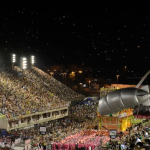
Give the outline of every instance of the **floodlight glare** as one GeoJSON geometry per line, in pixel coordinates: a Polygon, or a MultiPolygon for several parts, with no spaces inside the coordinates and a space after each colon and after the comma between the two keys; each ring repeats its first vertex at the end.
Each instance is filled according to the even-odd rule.
{"type": "Polygon", "coordinates": [[[27,69],[27,58],[25,57],[21,57],[20,62],[21,67],[20,65],[21,69],[27,69]]]}
{"type": "Polygon", "coordinates": [[[35,56],[31,56],[31,61],[30,59],[32,66],[35,62],[35,56]]]}
{"type": "Polygon", "coordinates": [[[16,61],[16,55],[14,54],[13,53],[11,57],[12,63],[15,63],[16,61]]]}

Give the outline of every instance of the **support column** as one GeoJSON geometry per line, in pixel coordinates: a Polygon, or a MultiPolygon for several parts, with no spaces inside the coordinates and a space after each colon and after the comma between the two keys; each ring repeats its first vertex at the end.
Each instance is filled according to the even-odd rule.
{"type": "Polygon", "coordinates": [[[59,117],[61,114],[61,110],[59,110],[59,117]]]}
{"type": "Polygon", "coordinates": [[[67,109],[67,117],[68,115],[68,107],[67,109]]]}

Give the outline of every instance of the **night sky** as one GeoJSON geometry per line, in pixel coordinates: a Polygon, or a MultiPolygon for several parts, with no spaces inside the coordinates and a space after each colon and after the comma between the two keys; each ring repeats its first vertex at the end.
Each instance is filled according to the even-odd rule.
{"type": "Polygon", "coordinates": [[[117,67],[120,68],[127,66],[130,72],[134,71],[139,73],[141,69],[143,74],[150,69],[149,65],[150,55],[150,12],[148,6],[138,3],[131,5],[124,3],[120,4],[110,3],[103,4],[97,1],[88,1],[83,2],[79,1],[71,1],[69,2],[60,0],[62,1],[55,1],[55,3],[51,1],[41,1],[39,2],[35,1],[23,3],[21,4],[14,1],[6,1],[1,5],[0,14],[0,63],[6,63],[5,56],[15,52],[19,56],[28,56],[32,54],[36,56],[37,61],[37,65],[46,65],[48,66],[58,64],[62,64],[67,65],[72,63],[86,66],[104,68],[102,69],[108,70],[114,67],[117,72],[117,67]]]}

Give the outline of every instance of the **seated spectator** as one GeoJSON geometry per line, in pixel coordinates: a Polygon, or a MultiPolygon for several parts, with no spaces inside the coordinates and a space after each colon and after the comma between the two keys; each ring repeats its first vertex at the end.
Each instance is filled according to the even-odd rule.
{"type": "MultiPolygon", "coordinates": [[[[14,70],[8,68],[2,69],[0,71],[0,88],[1,86],[0,93],[0,113],[3,114],[8,114],[8,118],[11,119],[12,117],[22,115],[34,113],[47,110],[49,109],[53,109],[68,106],[68,102],[67,102],[61,97],[56,96],[55,93],[58,93],[54,91],[56,87],[56,85],[52,85],[52,90],[48,89],[43,83],[44,83],[42,76],[41,78],[38,77],[38,73],[39,72],[41,72],[38,68],[38,72],[32,70],[34,69],[25,70],[22,74],[22,76],[18,77],[18,71],[20,71],[20,67],[14,67],[14,70]],[[54,93],[49,92],[53,91],[54,93]]],[[[49,80],[49,77],[51,80],[51,77],[45,74],[44,73],[43,77],[48,79],[45,82],[49,80]]],[[[58,83],[57,88],[58,87],[60,86],[58,83]]],[[[56,82],[53,78],[52,80],[56,82]]],[[[70,91],[68,88],[67,91],[68,89],[70,93],[70,91]]]]}

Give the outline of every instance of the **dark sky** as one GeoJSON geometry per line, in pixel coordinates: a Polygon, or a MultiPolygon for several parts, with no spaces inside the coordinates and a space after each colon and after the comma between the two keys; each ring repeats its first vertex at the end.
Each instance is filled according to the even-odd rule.
{"type": "Polygon", "coordinates": [[[145,68],[145,70],[149,70],[150,50],[150,12],[147,4],[135,2],[137,4],[126,3],[126,1],[121,1],[121,3],[109,3],[109,1],[104,4],[99,1],[62,1],[64,0],[56,1],[26,1],[22,1],[19,3],[15,1],[4,1],[0,7],[0,60],[0,64],[6,61],[3,56],[8,54],[15,53],[19,56],[28,56],[32,54],[36,56],[38,63],[43,65],[62,64],[68,64],[72,63],[79,64],[83,63],[88,66],[98,66],[103,67],[115,65],[126,66],[139,70],[145,68]]]}

